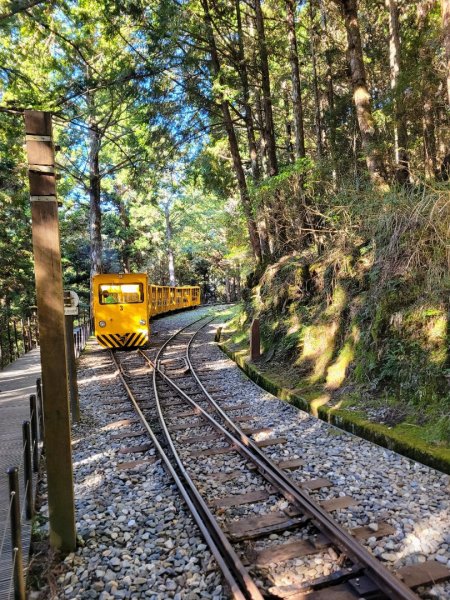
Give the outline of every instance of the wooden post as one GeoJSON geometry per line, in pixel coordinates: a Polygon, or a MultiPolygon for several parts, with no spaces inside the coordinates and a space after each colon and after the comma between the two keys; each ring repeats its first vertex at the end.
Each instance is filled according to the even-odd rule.
{"type": "Polygon", "coordinates": [[[50,540],[51,547],[65,551],[73,551],[76,545],[74,498],[67,375],[65,344],[63,291],[57,203],[54,164],[54,152],[51,117],[50,113],[25,110],[24,115],[25,121],[31,204],[33,248],[34,254],[43,391],[45,446],[46,468],[47,466],[50,540]]]}
{"type": "Polygon", "coordinates": [[[78,392],[77,375],[74,342],[74,334],[73,325],[74,317],[71,315],[65,315],[66,346],[68,375],[70,399],[71,414],[73,422],[79,422],[80,418],[79,397],[78,392]]]}
{"type": "Polygon", "coordinates": [[[13,321],[13,326],[15,345],[17,359],[18,358],[20,357],[20,352],[18,340],[17,322],[14,318],[13,321]]]}
{"type": "Polygon", "coordinates": [[[251,361],[257,360],[260,356],[260,323],[259,319],[255,318],[252,322],[251,328],[250,343],[250,355],[251,361]]]}
{"type": "Polygon", "coordinates": [[[31,320],[28,316],[27,321],[27,325],[29,344],[29,350],[31,351],[33,348],[32,329],[31,326],[31,320]]]}

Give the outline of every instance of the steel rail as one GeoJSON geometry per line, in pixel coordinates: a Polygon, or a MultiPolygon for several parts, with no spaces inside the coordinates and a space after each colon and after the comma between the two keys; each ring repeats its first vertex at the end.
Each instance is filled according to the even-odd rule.
{"type": "Polygon", "coordinates": [[[163,449],[139,406],[137,401],[133,393],[125,380],[120,366],[113,351],[109,350],[112,360],[116,367],[116,371],[128,395],[141,422],[151,439],[165,466],[175,482],[194,519],[211,551],[229,586],[235,600],[247,600],[247,596],[242,593],[240,586],[231,572],[226,562],[223,557],[223,551],[220,551],[209,530],[205,523],[201,507],[197,505],[195,494],[192,494],[192,490],[186,488],[172,465],[170,460],[166,453],[163,449]]]}
{"type": "MultiPolygon", "coordinates": [[[[195,498],[196,503],[200,506],[205,519],[208,524],[209,531],[216,544],[222,549],[223,557],[234,576],[240,583],[245,591],[245,597],[254,600],[263,600],[263,596],[235,551],[199,492],[183,464],[174,444],[163,415],[158,392],[156,374],[161,374],[160,370],[153,367],[153,387],[159,419],[167,442],[176,461],[178,467],[195,498]]],[[[155,365],[159,364],[159,357],[168,344],[177,336],[195,323],[192,323],[175,334],[164,343],[159,350],[155,359],[155,365]]],[[[152,362],[141,350],[137,350],[139,354],[144,357],[147,362],[153,366],[152,362]]],[[[210,322],[216,317],[212,317],[208,322],[210,322]]],[[[162,374],[165,379],[171,380],[162,374]]]]}
{"type": "MultiPolygon", "coordinates": [[[[233,443],[241,454],[255,464],[261,474],[272,483],[284,496],[288,500],[306,513],[319,530],[326,534],[343,552],[347,553],[354,562],[363,565],[367,575],[376,583],[381,590],[396,600],[418,600],[418,596],[395,575],[391,572],[347,532],[322,508],[292,482],[254,443],[226,414],[217,404],[204,387],[193,369],[189,356],[189,347],[198,332],[209,324],[214,319],[212,318],[194,333],[186,350],[186,358],[191,372],[211,404],[220,415],[232,429],[233,433],[229,432],[204,409],[193,400],[159,369],[158,361],[155,361],[153,376],[155,381],[157,373],[166,380],[171,387],[200,413],[219,431],[233,443]]],[[[159,354],[178,334],[177,332],[167,340],[160,350],[159,354]]],[[[141,352],[147,361],[153,365],[151,360],[141,352]]]]}
{"type": "Polygon", "coordinates": [[[311,499],[309,495],[296,486],[292,481],[242,430],[221,408],[204,386],[191,362],[190,353],[193,342],[200,331],[210,323],[205,323],[192,336],[187,346],[185,355],[186,361],[193,376],[209,401],[220,415],[239,437],[241,442],[251,449],[254,455],[269,468],[277,473],[283,481],[295,495],[301,508],[311,514],[314,523],[316,518],[323,524],[327,535],[342,549],[349,550],[360,563],[367,569],[367,573],[385,593],[395,593],[394,598],[409,600],[416,600],[420,598],[394,574],[390,571],[346,531],[321,507],[311,499]]]}

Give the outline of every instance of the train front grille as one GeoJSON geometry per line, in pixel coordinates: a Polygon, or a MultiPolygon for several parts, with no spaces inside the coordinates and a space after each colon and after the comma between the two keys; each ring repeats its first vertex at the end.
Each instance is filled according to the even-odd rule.
{"type": "Polygon", "coordinates": [[[140,347],[146,345],[148,342],[148,337],[147,333],[141,332],[132,332],[134,333],[116,334],[98,334],[97,339],[103,347],[112,348],[123,348],[140,347]]]}

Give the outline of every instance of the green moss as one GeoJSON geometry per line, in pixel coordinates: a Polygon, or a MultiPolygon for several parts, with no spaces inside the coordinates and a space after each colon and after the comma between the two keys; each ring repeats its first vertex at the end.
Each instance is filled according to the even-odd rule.
{"type": "Polygon", "coordinates": [[[327,396],[317,390],[299,394],[297,390],[293,390],[282,387],[269,376],[263,373],[254,365],[248,362],[246,352],[235,353],[230,350],[227,344],[223,343],[219,345],[225,353],[236,362],[247,375],[259,385],[276,396],[308,412],[315,412],[319,418],[338,427],[416,460],[450,474],[450,448],[432,445],[426,441],[426,430],[405,423],[392,427],[368,421],[361,412],[348,409],[353,400],[348,400],[348,403],[342,402],[340,406],[328,406],[325,400],[327,396]]]}

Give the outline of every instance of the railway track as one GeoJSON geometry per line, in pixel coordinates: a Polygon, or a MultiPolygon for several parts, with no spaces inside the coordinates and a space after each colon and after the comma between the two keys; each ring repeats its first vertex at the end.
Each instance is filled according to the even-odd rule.
{"type": "Polygon", "coordinates": [[[448,577],[444,567],[433,562],[405,568],[394,574],[360,544],[359,540],[387,535],[392,532],[388,523],[378,523],[375,531],[369,527],[359,527],[351,531],[344,530],[332,517],[332,512],[353,504],[351,497],[341,497],[320,504],[312,499],[308,491],[332,485],[324,479],[313,479],[299,486],[290,479],[288,471],[301,467],[302,460],[287,460],[275,463],[264,452],[261,447],[283,444],[283,438],[269,438],[257,443],[250,437],[258,432],[251,427],[252,417],[241,400],[225,406],[220,397],[222,390],[215,388],[215,377],[193,359],[193,344],[196,337],[213,319],[203,317],[166,339],[157,351],[116,352],[112,355],[123,383],[145,430],[177,485],[225,577],[233,597],[240,599],[282,598],[310,600],[372,598],[418,599],[414,589],[448,577]],[[280,565],[288,571],[296,560],[320,559],[326,552],[334,557],[333,565],[320,576],[294,586],[284,585],[280,565]]]}

